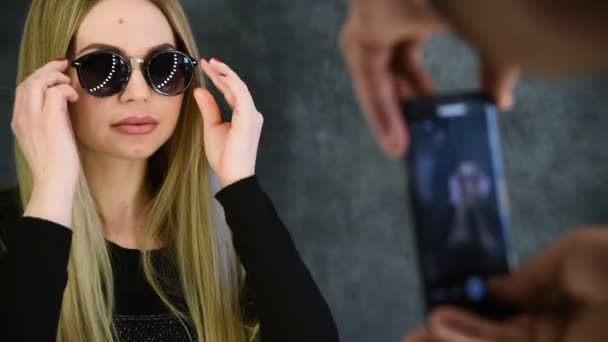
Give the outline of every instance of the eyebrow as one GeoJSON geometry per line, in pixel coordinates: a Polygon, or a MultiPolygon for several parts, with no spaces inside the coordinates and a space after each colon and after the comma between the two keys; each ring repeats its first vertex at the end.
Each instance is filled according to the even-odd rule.
{"type": "MultiPolygon", "coordinates": [[[[94,43],[88,45],[80,50],[76,55],[79,56],[82,52],[93,49],[99,49],[108,50],[119,54],[126,57],[126,52],[122,49],[118,47],[106,44],[98,43],[94,43]]],[[[176,49],[173,44],[167,43],[162,44],[158,45],[152,47],[147,50],[147,54],[158,51],[168,49],[176,49]]]]}

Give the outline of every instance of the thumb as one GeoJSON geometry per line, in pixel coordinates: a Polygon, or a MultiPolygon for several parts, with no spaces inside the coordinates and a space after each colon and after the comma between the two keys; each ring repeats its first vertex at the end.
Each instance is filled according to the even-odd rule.
{"type": "Polygon", "coordinates": [[[193,93],[193,95],[201,112],[203,120],[204,130],[206,131],[212,128],[219,126],[223,123],[220,110],[212,94],[206,89],[200,88],[196,88],[193,93]]]}
{"type": "Polygon", "coordinates": [[[528,262],[519,270],[508,276],[494,278],[490,285],[493,293],[506,302],[526,307],[545,306],[554,305],[565,298],[573,298],[586,302],[608,302],[608,292],[604,289],[608,288],[608,231],[605,227],[595,228],[578,229],[565,238],[558,241],[528,262]]]}
{"type": "Polygon", "coordinates": [[[75,102],[77,101],[79,97],[75,89],[71,86],[67,84],[63,84],[56,86],[62,92],[65,97],[66,100],[70,102],[75,102]]]}
{"type": "Polygon", "coordinates": [[[502,111],[509,110],[513,105],[514,101],[514,97],[513,93],[518,81],[520,72],[517,67],[510,65],[495,65],[487,60],[482,60],[482,63],[480,72],[482,88],[493,98],[497,106],[498,110],[502,111]]]}

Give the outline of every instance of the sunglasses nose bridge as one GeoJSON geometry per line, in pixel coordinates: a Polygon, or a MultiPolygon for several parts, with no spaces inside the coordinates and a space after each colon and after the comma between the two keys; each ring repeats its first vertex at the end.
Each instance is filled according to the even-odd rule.
{"type": "Polygon", "coordinates": [[[134,78],[132,77],[137,69],[148,83],[148,79],[147,70],[145,70],[146,61],[144,58],[138,57],[134,57],[129,59],[128,60],[131,66],[131,69],[130,78],[134,78]],[[139,68],[136,66],[140,66],[139,68]]]}
{"type": "MultiPolygon", "coordinates": [[[[141,81],[134,81],[135,77],[136,78],[140,76],[135,76],[137,69],[140,73],[142,78],[145,85],[141,89],[145,88],[147,93],[148,87],[149,82],[145,68],[146,59],[139,57],[134,57],[132,58],[127,58],[127,60],[131,66],[131,71],[128,83],[125,87],[125,91],[129,87],[134,87],[133,82],[140,84],[141,81]],[[140,68],[136,67],[140,64],[140,68]]],[[[140,96],[144,96],[141,93],[140,96]]],[[[140,88],[139,84],[137,87],[140,88]]]]}
{"type": "Polygon", "coordinates": [[[129,61],[132,67],[132,68],[136,68],[137,65],[142,65],[142,68],[145,63],[145,61],[143,58],[137,57],[133,57],[135,58],[130,58],[129,61]]]}

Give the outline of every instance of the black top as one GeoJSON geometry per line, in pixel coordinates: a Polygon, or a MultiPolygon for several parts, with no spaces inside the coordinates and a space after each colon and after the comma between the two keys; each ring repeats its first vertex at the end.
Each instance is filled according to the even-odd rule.
{"type": "MultiPolygon", "coordinates": [[[[256,177],[252,176],[237,182],[219,191],[215,197],[223,207],[228,225],[232,231],[235,250],[247,273],[246,287],[249,294],[243,304],[245,311],[259,319],[262,342],[283,341],[339,341],[338,332],[328,306],[298,253],[287,230],[279,218],[271,201],[259,186],[256,177]]],[[[22,210],[15,205],[18,201],[17,194],[13,192],[0,197],[0,224],[7,235],[0,247],[0,279],[0,340],[21,341],[55,341],[63,294],[67,280],[67,264],[70,251],[72,232],[66,227],[40,218],[22,217],[22,210]]],[[[115,274],[116,311],[114,320],[121,341],[178,341],[187,340],[186,330],[168,311],[146,281],[139,267],[140,252],[108,242],[112,256],[112,263],[115,274]]],[[[151,255],[160,254],[158,249],[151,255]]]]}

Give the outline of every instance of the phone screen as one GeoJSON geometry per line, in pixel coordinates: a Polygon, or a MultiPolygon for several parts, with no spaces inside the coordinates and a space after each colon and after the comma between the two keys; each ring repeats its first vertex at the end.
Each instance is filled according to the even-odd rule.
{"type": "Polygon", "coordinates": [[[492,275],[509,273],[515,261],[509,245],[509,220],[496,109],[489,99],[479,93],[448,97],[428,98],[410,102],[405,108],[412,141],[407,159],[418,249],[418,257],[424,285],[427,310],[439,304],[452,304],[466,307],[484,315],[493,316],[499,310],[488,294],[487,278],[492,275]]]}

